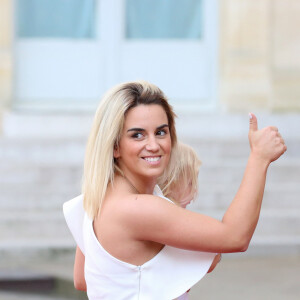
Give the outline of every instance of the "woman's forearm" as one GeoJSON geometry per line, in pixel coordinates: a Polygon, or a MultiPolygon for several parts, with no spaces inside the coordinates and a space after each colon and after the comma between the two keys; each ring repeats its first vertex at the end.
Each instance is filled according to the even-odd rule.
{"type": "Polygon", "coordinates": [[[222,221],[232,234],[229,234],[232,239],[231,242],[238,245],[238,246],[243,252],[247,249],[256,227],[260,212],[264,191],[268,167],[270,163],[278,159],[287,149],[287,148],[283,140],[276,127],[271,126],[258,130],[256,115],[250,114],[249,140],[251,151],[243,178],[239,189],[234,199],[225,214],[222,221]]]}
{"type": "Polygon", "coordinates": [[[249,157],[245,172],[239,189],[234,199],[225,214],[222,221],[225,224],[229,227],[231,231],[236,232],[231,237],[236,241],[234,241],[242,251],[247,249],[256,227],[259,217],[264,191],[267,171],[269,164],[264,160],[263,160],[251,153],[249,157]]]}

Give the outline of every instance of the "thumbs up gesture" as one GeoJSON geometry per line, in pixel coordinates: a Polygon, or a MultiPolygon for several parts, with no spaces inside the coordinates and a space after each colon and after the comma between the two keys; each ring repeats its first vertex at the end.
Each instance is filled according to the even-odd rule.
{"type": "Polygon", "coordinates": [[[248,134],[251,151],[254,155],[265,162],[270,163],[278,159],[287,149],[286,145],[277,128],[273,126],[266,127],[262,129],[258,130],[257,117],[252,113],[250,113],[249,116],[250,119],[249,134],[248,134]]]}

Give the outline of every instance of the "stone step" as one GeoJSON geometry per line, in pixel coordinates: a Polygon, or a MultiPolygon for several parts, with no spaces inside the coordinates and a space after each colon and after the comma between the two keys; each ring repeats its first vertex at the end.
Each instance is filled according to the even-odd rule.
{"type": "MultiPolygon", "coordinates": [[[[2,177],[0,184],[1,193],[0,198],[0,209],[15,210],[52,209],[59,208],[66,201],[80,194],[82,169],[78,167],[58,167],[52,166],[48,168],[37,166],[35,170],[33,166],[28,172],[24,166],[14,175],[2,177]]],[[[208,207],[223,208],[227,207],[232,200],[238,189],[243,175],[244,169],[237,164],[227,165],[218,165],[204,166],[200,169],[199,178],[199,205],[203,207],[208,207]]],[[[300,204],[298,197],[300,190],[299,180],[300,176],[300,170],[298,162],[286,162],[270,167],[265,190],[264,203],[266,207],[282,208],[291,207],[299,208],[300,204]]],[[[7,171],[2,174],[10,174],[7,171]]]]}
{"type": "MultiPolygon", "coordinates": [[[[42,186],[28,185],[15,187],[14,185],[0,185],[1,190],[0,205],[0,210],[8,212],[21,211],[21,212],[57,210],[61,209],[63,203],[75,197],[81,193],[79,179],[76,185],[46,185],[42,186]]],[[[203,209],[226,209],[230,204],[236,194],[239,187],[239,183],[229,184],[218,184],[199,182],[199,192],[196,200],[192,203],[195,208],[203,209]]],[[[275,183],[269,183],[267,182],[264,195],[263,208],[285,209],[287,208],[294,209],[300,208],[299,196],[300,192],[300,186],[293,182],[283,183],[279,185],[275,183]]]]}
{"type": "MultiPolygon", "coordinates": [[[[41,138],[39,139],[35,138],[21,139],[0,137],[0,159],[5,162],[9,162],[14,164],[28,162],[42,165],[63,164],[82,165],[84,158],[86,143],[88,136],[84,138],[61,138],[51,139],[41,138]]],[[[180,140],[194,147],[200,158],[203,162],[211,161],[230,160],[235,160],[239,159],[246,160],[250,151],[247,135],[242,138],[226,138],[226,136],[219,138],[204,138],[198,135],[196,135],[191,138],[188,136],[183,136],[180,140]]],[[[289,149],[280,160],[285,158],[292,159],[300,159],[300,154],[298,150],[300,146],[300,138],[287,138],[285,141],[289,149]]]]}
{"type": "MultiPolygon", "coordinates": [[[[1,238],[0,245],[8,241],[16,241],[37,238],[46,239],[56,239],[61,240],[66,239],[70,239],[71,235],[64,219],[62,211],[63,210],[48,212],[13,213],[9,214],[0,213],[0,236],[1,238]]],[[[256,231],[256,235],[262,237],[275,236],[277,237],[292,236],[300,238],[300,209],[287,209],[283,210],[267,209],[263,209],[260,218],[256,231]]],[[[211,216],[217,219],[221,220],[226,210],[213,210],[195,210],[201,213],[211,216]]]]}
{"type": "MultiPolygon", "coordinates": [[[[3,242],[0,243],[0,265],[6,265],[8,261],[13,261],[16,265],[25,261],[45,260],[49,261],[58,259],[58,257],[66,257],[68,260],[74,257],[76,245],[72,239],[66,239],[62,240],[56,239],[42,238],[36,239],[32,238],[32,239],[3,242]]],[[[248,249],[245,255],[264,255],[288,255],[295,254],[299,255],[300,249],[300,236],[296,237],[291,235],[285,236],[259,236],[255,233],[251,241],[248,249]]]]}
{"type": "Polygon", "coordinates": [[[251,241],[248,249],[245,255],[252,256],[257,256],[261,255],[265,256],[290,255],[299,255],[300,251],[300,237],[291,235],[283,236],[260,236],[255,233],[251,241]]]}
{"type": "MultiPolygon", "coordinates": [[[[46,137],[49,139],[66,138],[85,138],[89,132],[93,120],[96,107],[88,111],[81,111],[80,113],[70,112],[59,113],[55,112],[35,113],[37,112],[8,111],[3,114],[3,132],[6,137],[13,138],[42,139],[46,137]],[[47,124],[47,126],[41,126],[41,124],[47,124]]],[[[217,112],[209,113],[201,113],[197,110],[193,111],[188,111],[181,107],[177,107],[176,112],[178,116],[176,119],[176,126],[179,137],[195,138],[195,131],[199,137],[204,139],[215,138],[221,139],[225,137],[230,138],[238,138],[247,136],[249,128],[248,113],[238,114],[217,112]]],[[[259,129],[271,125],[277,126],[282,134],[286,138],[295,138],[299,137],[298,129],[300,126],[300,119],[298,114],[279,114],[260,112],[262,113],[256,113],[259,129]]]]}
{"type": "MultiPolygon", "coordinates": [[[[1,191],[0,200],[0,209],[20,209],[28,210],[41,208],[42,209],[54,209],[60,207],[66,201],[80,194],[82,171],[82,166],[58,165],[43,166],[34,164],[32,165],[27,163],[12,165],[5,163],[0,165],[0,187],[1,191]]],[[[227,207],[233,198],[240,184],[244,171],[244,162],[237,161],[233,162],[223,161],[225,162],[205,164],[200,168],[199,177],[199,197],[204,207],[211,207],[220,208],[227,207]]],[[[284,160],[270,166],[267,179],[264,205],[277,208],[280,207],[299,207],[297,199],[297,194],[299,196],[300,160],[284,160]]]]}
{"type": "MultiPolygon", "coordinates": [[[[14,189],[16,190],[2,188],[1,191],[0,206],[0,210],[7,213],[16,211],[27,212],[35,211],[38,212],[58,210],[62,207],[63,203],[75,197],[80,194],[79,184],[76,188],[69,187],[60,188],[53,187],[51,191],[50,187],[30,189],[14,189]]],[[[238,189],[238,184],[234,185],[212,184],[205,185],[207,184],[200,183],[199,188],[199,192],[197,198],[193,203],[193,207],[200,210],[203,209],[225,209],[229,206],[235,195],[238,189]]],[[[300,208],[299,196],[300,192],[300,186],[291,183],[279,185],[273,184],[267,184],[264,195],[263,208],[284,209],[295,209],[300,208]]]]}
{"type": "MultiPolygon", "coordinates": [[[[61,208],[63,203],[75,197],[81,193],[79,185],[77,187],[59,188],[53,188],[51,191],[49,187],[44,189],[40,187],[33,190],[28,190],[23,189],[17,190],[8,190],[2,189],[0,201],[0,210],[9,212],[18,211],[23,212],[56,210],[61,208]]],[[[226,209],[230,204],[236,194],[239,185],[222,185],[213,184],[205,185],[201,183],[199,186],[199,192],[196,200],[192,202],[195,206],[200,208],[221,209],[226,209]]],[[[279,187],[274,184],[268,184],[265,190],[263,204],[264,208],[284,209],[288,208],[292,209],[296,208],[300,208],[299,195],[300,190],[299,186],[294,186],[290,187],[290,184],[284,184],[279,187]]]]}
{"type": "Polygon", "coordinates": [[[0,226],[0,233],[1,239],[0,243],[4,243],[5,241],[30,239],[35,238],[53,238],[62,239],[67,238],[71,235],[64,219],[62,209],[60,211],[42,212],[39,211],[37,212],[32,211],[27,213],[21,212],[16,212],[8,214],[1,212],[0,217],[1,217],[0,226]]]}
{"type": "MultiPolygon", "coordinates": [[[[248,141],[247,136],[239,139],[229,139],[225,137],[217,139],[202,138],[198,136],[191,138],[185,137],[181,140],[194,148],[198,154],[199,158],[204,162],[216,161],[225,160],[246,160],[250,152],[249,142],[248,141]]],[[[281,157],[279,161],[287,159],[300,159],[299,147],[300,148],[300,138],[291,138],[289,139],[285,139],[285,142],[289,150],[281,157]]]]}
{"type": "Polygon", "coordinates": [[[56,210],[62,207],[63,203],[75,197],[80,194],[80,189],[79,184],[73,186],[65,187],[55,187],[51,188],[47,186],[45,188],[40,186],[35,188],[27,187],[21,187],[17,189],[13,190],[8,187],[1,189],[0,207],[0,211],[8,211],[6,212],[15,211],[24,211],[28,212],[33,211],[41,211],[56,210]]]}
{"type": "MultiPolygon", "coordinates": [[[[245,169],[246,161],[241,162],[237,161],[235,162],[219,162],[207,164],[203,163],[201,167],[199,173],[199,182],[210,183],[220,183],[224,184],[235,183],[240,183],[242,179],[245,169]]],[[[286,160],[271,164],[268,171],[267,182],[277,183],[281,183],[291,181],[295,183],[299,182],[300,174],[300,160],[286,160]]]]}
{"type": "MultiPolygon", "coordinates": [[[[201,181],[199,184],[199,192],[197,198],[193,203],[193,207],[197,209],[226,209],[230,204],[237,192],[239,187],[239,183],[232,184],[228,185],[220,184],[205,184],[201,181]]],[[[280,185],[271,183],[267,183],[264,194],[263,203],[263,208],[284,209],[296,209],[300,208],[299,196],[300,192],[300,186],[293,183],[284,183],[280,185]]]]}
{"type": "Polygon", "coordinates": [[[274,211],[263,210],[260,217],[255,233],[256,236],[261,238],[263,237],[268,238],[268,236],[275,236],[284,238],[288,236],[298,238],[300,238],[300,210],[274,211]]]}
{"type": "Polygon", "coordinates": [[[37,185],[42,184],[46,185],[51,184],[58,184],[63,182],[69,185],[82,176],[83,166],[65,165],[60,165],[52,164],[47,166],[27,163],[23,163],[13,164],[2,163],[0,166],[0,173],[1,171],[0,180],[0,184],[29,184],[31,183],[37,185]]]}
{"type": "Polygon", "coordinates": [[[75,197],[81,193],[79,192],[74,194],[74,190],[63,193],[43,194],[43,192],[38,191],[33,195],[25,195],[21,196],[16,192],[15,194],[10,193],[9,197],[6,197],[5,201],[0,200],[0,211],[8,213],[15,212],[32,212],[41,213],[49,211],[56,211],[62,208],[63,203],[75,197]],[[17,194],[19,198],[12,197],[17,194]]]}
{"type": "MultiPolygon", "coordinates": [[[[295,237],[295,239],[300,239],[300,209],[266,209],[262,209],[257,227],[255,232],[255,236],[262,238],[268,238],[268,236],[275,237],[279,238],[279,237],[283,238],[287,236],[295,237]]],[[[207,209],[198,210],[193,208],[188,208],[190,209],[203,214],[210,216],[219,220],[222,220],[225,210],[207,209]]]]}
{"type": "MultiPolygon", "coordinates": [[[[63,182],[69,185],[82,176],[83,170],[83,165],[79,166],[73,165],[61,165],[51,164],[47,166],[27,163],[13,164],[2,163],[0,166],[0,183],[7,184],[13,183],[16,184],[28,184],[32,183],[36,185],[39,184],[58,184],[63,182]]],[[[233,161],[228,161],[204,163],[201,165],[199,173],[199,182],[205,182],[222,183],[224,184],[241,181],[247,161],[245,160],[237,160],[233,161]]],[[[268,171],[268,181],[273,182],[283,182],[287,180],[287,173],[289,181],[293,180],[298,183],[300,176],[300,160],[289,160],[285,159],[271,164],[268,171]]]]}
{"type": "Polygon", "coordinates": [[[81,165],[84,158],[86,139],[57,139],[53,140],[44,138],[40,139],[11,139],[2,137],[0,140],[0,157],[1,161],[7,162],[15,164],[22,163],[27,163],[43,165],[60,164],[64,164],[81,165]]]}
{"type": "MultiPolygon", "coordinates": [[[[32,237],[27,239],[23,238],[15,239],[8,239],[1,241],[0,246],[0,252],[8,252],[15,253],[22,252],[27,255],[32,254],[32,250],[34,252],[44,251],[48,249],[54,252],[58,249],[66,250],[67,253],[69,251],[73,252],[75,250],[76,244],[70,233],[69,236],[65,238],[56,237],[54,238],[44,237],[46,236],[40,237],[32,237]]],[[[0,258],[1,261],[1,255],[0,258]]]]}

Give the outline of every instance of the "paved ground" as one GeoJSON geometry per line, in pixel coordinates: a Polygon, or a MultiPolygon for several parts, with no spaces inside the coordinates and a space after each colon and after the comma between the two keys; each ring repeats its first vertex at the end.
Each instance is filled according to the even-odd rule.
{"type": "Polygon", "coordinates": [[[194,287],[191,291],[191,300],[202,299],[211,300],[216,299],[229,300],[253,300],[251,299],[260,300],[300,300],[300,256],[280,257],[248,257],[244,254],[236,254],[237,258],[227,257],[223,257],[222,261],[213,272],[209,274],[194,287]]]}
{"type": "MultiPolygon", "coordinates": [[[[223,255],[222,261],[213,273],[209,274],[193,288],[190,293],[190,300],[203,299],[209,300],[212,299],[233,300],[237,299],[250,300],[264,300],[268,299],[275,300],[300,300],[300,256],[254,257],[244,254],[236,254],[234,255],[223,255]]],[[[62,283],[64,289],[73,290],[72,284],[70,281],[72,277],[72,263],[69,259],[64,262],[53,262],[49,263],[45,262],[33,265],[27,268],[46,274],[57,276],[70,282],[67,284],[62,283]]],[[[36,296],[25,294],[18,294],[14,293],[0,292],[0,300],[47,300],[84,299],[84,295],[75,293],[66,295],[42,295],[36,296]]],[[[17,265],[13,266],[17,271],[17,265]]],[[[22,268],[27,267],[23,264],[22,268]]]]}

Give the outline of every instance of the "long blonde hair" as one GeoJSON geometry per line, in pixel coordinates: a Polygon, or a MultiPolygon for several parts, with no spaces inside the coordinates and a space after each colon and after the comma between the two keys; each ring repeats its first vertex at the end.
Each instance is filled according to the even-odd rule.
{"type": "Polygon", "coordinates": [[[113,154],[114,147],[118,146],[122,131],[126,114],[130,109],[142,104],[147,105],[156,104],[162,106],[167,115],[169,128],[171,137],[172,147],[176,145],[177,139],[175,127],[175,115],[172,108],[168,103],[166,98],[162,91],[156,86],[145,81],[138,81],[120,84],[114,87],[107,92],[102,99],[97,109],[87,144],[84,163],[84,172],[82,182],[82,192],[84,196],[83,206],[89,217],[93,219],[100,214],[102,203],[109,183],[113,183],[115,173],[118,169],[113,154]]]}
{"type": "MultiPolygon", "coordinates": [[[[158,183],[163,193],[166,197],[171,198],[172,190],[178,185],[185,189],[191,184],[191,190],[197,192],[198,190],[198,174],[201,163],[196,153],[193,148],[183,143],[179,142],[175,145],[177,146],[173,148],[170,161],[168,166],[162,175],[158,180],[158,183]]],[[[171,199],[176,202],[176,199],[171,199]]]]}

